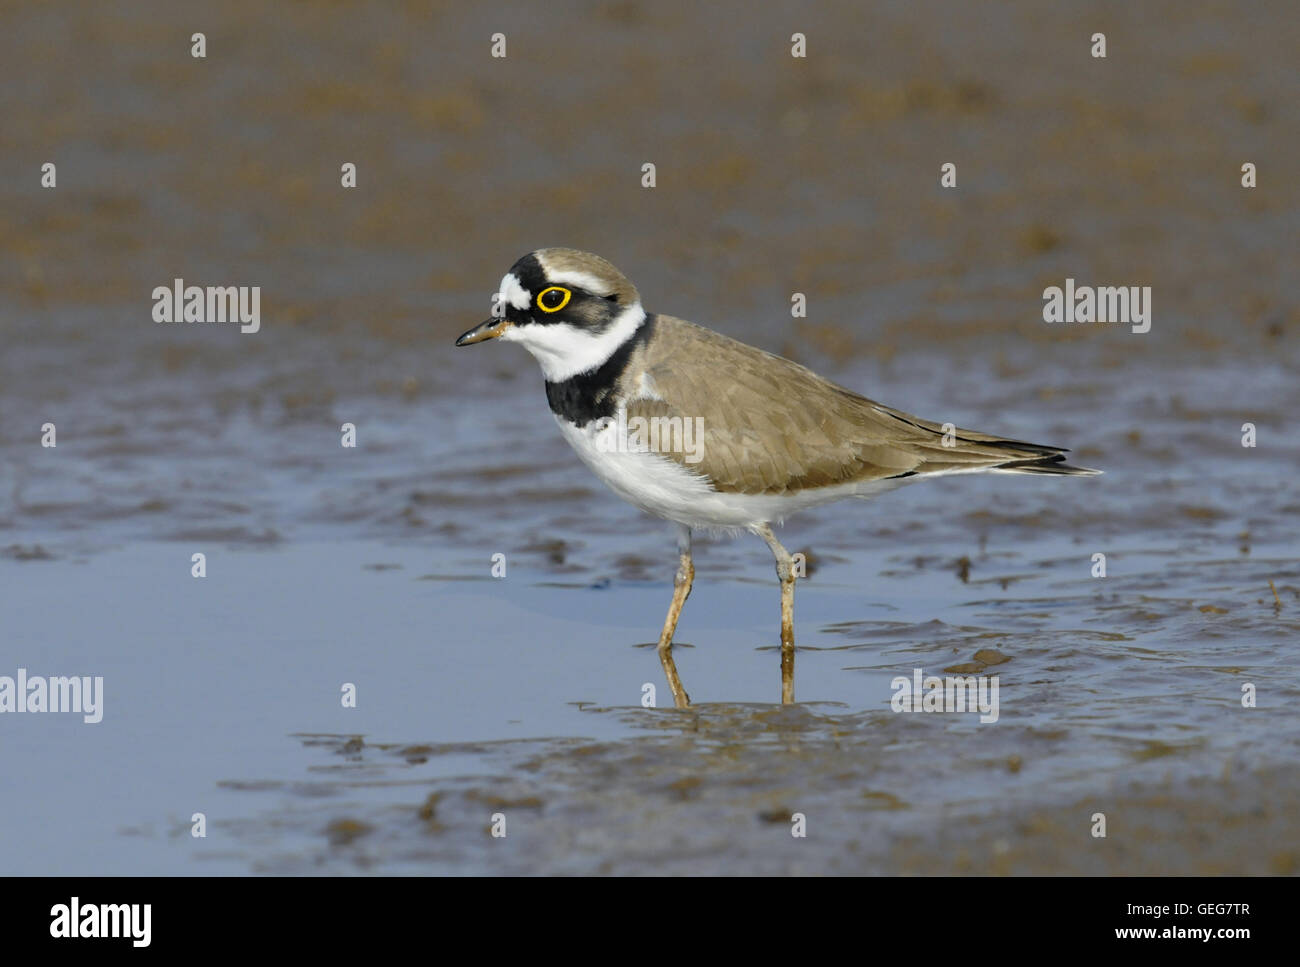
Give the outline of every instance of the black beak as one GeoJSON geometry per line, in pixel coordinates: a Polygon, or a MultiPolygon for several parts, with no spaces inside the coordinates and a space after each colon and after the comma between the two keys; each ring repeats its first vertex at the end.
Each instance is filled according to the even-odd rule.
{"type": "Polygon", "coordinates": [[[494,318],[486,320],[463,334],[456,340],[455,345],[459,347],[475,344],[486,340],[498,338],[511,324],[507,319],[503,318],[498,319],[494,318]]]}

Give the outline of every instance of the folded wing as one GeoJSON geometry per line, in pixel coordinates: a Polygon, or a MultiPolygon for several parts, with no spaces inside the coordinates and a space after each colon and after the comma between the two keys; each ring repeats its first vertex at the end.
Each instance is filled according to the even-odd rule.
{"type": "Polygon", "coordinates": [[[959,428],[945,435],[943,425],[886,407],[821,378],[807,368],[678,319],[657,316],[655,338],[643,354],[641,373],[630,375],[628,417],[699,419],[698,461],[688,461],[686,452],[661,448],[665,455],[706,476],[719,491],[749,494],[770,494],[908,476],[982,470],[1066,475],[1098,472],[1065,465],[1062,448],[1032,444],[959,428]]]}

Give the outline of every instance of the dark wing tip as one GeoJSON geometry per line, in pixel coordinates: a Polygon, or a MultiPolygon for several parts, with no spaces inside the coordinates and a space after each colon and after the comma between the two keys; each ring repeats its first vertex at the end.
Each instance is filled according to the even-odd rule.
{"type": "Polygon", "coordinates": [[[997,471],[1017,473],[1063,475],[1099,475],[1103,472],[1095,469],[1073,466],[1065,463],[1064,450],[1052,455],[1035,459],[1010,461],[992,468],[997,471]]]}

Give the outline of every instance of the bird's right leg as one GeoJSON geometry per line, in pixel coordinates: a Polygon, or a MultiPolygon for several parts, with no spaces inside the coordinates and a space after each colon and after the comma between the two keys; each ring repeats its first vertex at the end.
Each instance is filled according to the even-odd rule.
{"type": "Polygon", "coordinates": [[[691,552],[691,531],[689,527],[678,524],[678,537],[679,565],[675,576],[673,597],[658,644],[658,652],[664,671],[673,694],[675,705],[679,709],[689,707],[690,700],[681,683],[672,654],[672,641],[682,608],[691,590],[694,574],[691,552]]]}
{"type": "Polygon", "coordinates": [[[795,652],[793,622],[793,611],[795,580],[792,555],[782,546],[773,533],[768,523],[749,528],[768,544],[774,556],[776,569],[781,585],[781,648],[782,704],[792,704],[794,700],[794,666],[795,652]]]}

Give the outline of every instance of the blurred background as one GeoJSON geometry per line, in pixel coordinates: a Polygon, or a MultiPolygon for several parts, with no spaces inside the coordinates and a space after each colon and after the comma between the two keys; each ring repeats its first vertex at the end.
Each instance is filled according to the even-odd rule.
{"type": "Polygon", "coordinates": [[[93,727],[46,715],[0,718],[1,872],[1292,872],[1296,865],[1296,616],[1300,382],[1296,75],[1300,25],[1290,3],[674,3],[620,2],[0,5],[0,674],[106,674],[106,721],[93,727]],[[701,543],[696,588],[682,620],[682,676],[701,709],[689,717],[638,708],[645,681],[667,694],[653,651],[674,568],[671,528],[620,503],[581,467],[554,430],[535,362],[515,346],[454,350],[516,257],[546,245],[604,254],[636,283],[649,310],[681,316],[807,364],[856,391],[924,417],[1070,448],[1097,480],[951,479],[794,519],[782,538],[814,563],[798,600],[800,708],[777,710],[776,589],[765,547],[750,539],[701,543]],[[1004,714],[997,726],[889,712],[889,678],[971,661],[1002,676],[1004,714]],[[152,322],[152,290],[179,277],[194,285],[261,285],[261,330],[152,322]],[[1152,330],[1042,322],[1043,290],[1065,281],[1152,287],[1152,330]],[[1097,808],[1122,816],[1120,842],[1086,834],[1097,808]],[[792,842],[787,816],[815,813],[819,836],[792,842]],[[519,816],[506,843],[486,838],[487,815],[519,816]],[[359,684],[359,708],[340,708],[340,683],[359,684]],[[1240,708],[1244,681],[1259,686],[1259,709],[1240,708]],[[209,577],[190,578],[191,553],[207,553],[209,577]],[[190,836],[193,812],[209,813],[209,837],[190,836]],[[339,447],[341,423],[357,425],[357,449],[339,447]],[[807,318],[790,317],[791,293],[807,295],[807,318]],[[488,575],[496,552],[510,561],[504,582],[488,575]],[[957,189],[939,187],[943,163],[956,164],[957,189]],[[807,35],[807,58],[790,57],[792,33],[807,35]],[[57,189],[40,187],[44,163],[57,164],[57,189]],[[57,425],[57,448],[38,445],[45,422],[57,425]],[[339,186],[346,162],[357,165],[357,189],[339,186]],[[1094,32],[1106,33],[1107,58],[1090,56],[1094,32]],[[206,34],[206,58],[190,56],[192,33],[206,34]]]}

